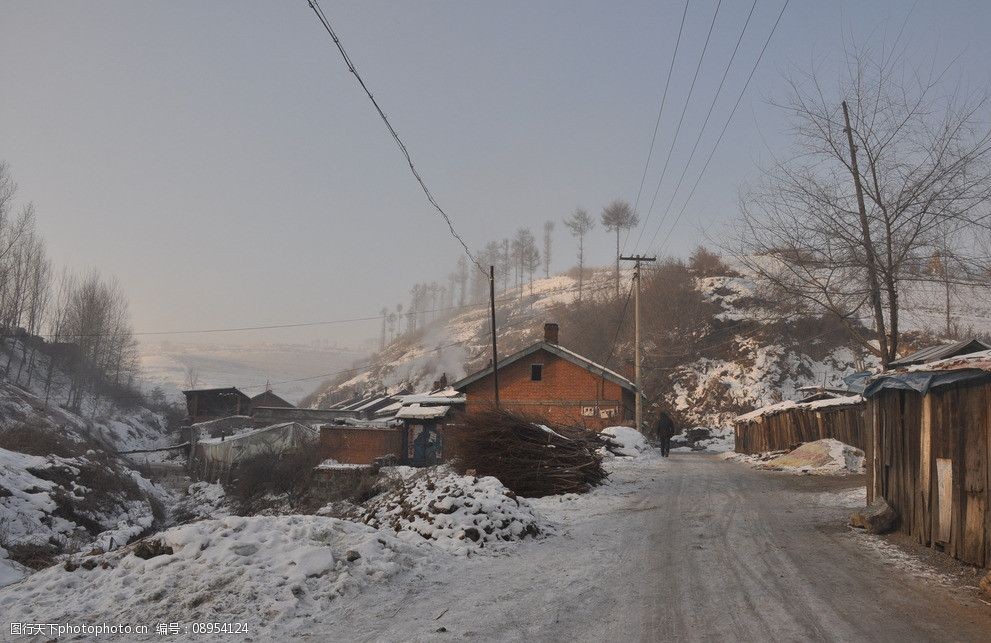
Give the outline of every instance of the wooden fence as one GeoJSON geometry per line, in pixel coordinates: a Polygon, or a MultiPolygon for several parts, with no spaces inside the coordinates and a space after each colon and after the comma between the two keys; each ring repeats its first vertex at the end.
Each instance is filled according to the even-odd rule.
{"type": "Polygon", "coordinates": [[[899,514],[898,529],[915,537],[919,543],[941,550],[965,562],[983,567],[991,564],[991,514],[988,510],[989,496],[991,442],[991,384],[985,380],[953,384],[934,389],[923,395],[911,390],[883,389],[869,400],[868,423],[872,439],[868,451],[868,501],[882,496],[899,514]]]}
{"type": "Polygon", "coordinates": [[[751,454],[779,450],[790,450],[802,443],[828,438],[833,438],[862,450],[866,448],[865,403],[862,401],[848,404],[816,407],[815,403],[799,404],[780,410],[757,415],[749,414],[738,418],[734,423],[735,449],[738,453],[751,454]]]}

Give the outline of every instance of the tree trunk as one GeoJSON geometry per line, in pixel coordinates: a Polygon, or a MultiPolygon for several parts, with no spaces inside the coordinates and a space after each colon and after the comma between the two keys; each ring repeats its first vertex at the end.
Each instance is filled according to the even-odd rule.
{"type": "Polygon", "coordinates": [[[858,206],[862,237],[864,247],[871,301],[874,317],[876,338],[879,344],[879,350],[883,368],[886,369],[891,360],[885,327],[876,259],[872,242],[861,180],[857,163],[856,148],[853,138],[853,132],[850,124],[847,104],[844,100],[842,104],[851,159],[850,171],[853,177],[858,206]]]}

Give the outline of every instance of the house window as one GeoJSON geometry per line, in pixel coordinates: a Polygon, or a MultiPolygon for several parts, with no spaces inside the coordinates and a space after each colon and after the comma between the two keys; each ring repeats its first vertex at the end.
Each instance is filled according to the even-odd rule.
{"type": "Polygon", "coordinates": [[[531,381],[542,381],[542,364],[531,364],[531,381]]]}

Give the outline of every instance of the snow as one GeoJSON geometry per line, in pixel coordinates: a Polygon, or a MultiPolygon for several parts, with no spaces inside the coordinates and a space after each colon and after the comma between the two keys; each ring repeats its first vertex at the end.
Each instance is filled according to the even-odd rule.
{"type": "Polygon", "coordinates": [[[448,412],[451,406],[423,406],[418,403],[408,405],[404,405],[397,413],[395,417],[401,419],[434,419],[444,417],[448,412]]]}
{"type": "Polygon", "coordinates": [[[623,456],[633,457],[638,456],[647,451],[651,448],[644,435],[632,427],[620,426],[604,428],[601,433],[611,437],[615,442],[619,442],[622,446],[618,449],[618,453],[623,456]]]}
{"type": "Polygon", "coordinates": [[[196,482],[189,485],[184,496],[179,499],[172,512],[177,522],[184,522],[228,516],[232,514],[232,509],[221,484],[207,482],[196,482]]]}
{"type": "Polygon", "coordinates": [[[2,547],[0,547],[0,588],[1,588],[16,582],[27,576],[31,570],[8,558],[8,552],[2,547]]]}
{"type": "Polygon", "coordinates": [[[541,532],[541,519],[527,500],[517,497],[494,477],[462,476],[452,472],[429,470],[404,480],[396,490],[384,493],[368,502],[363,519],[369,525],[391,530],[405,540],[424,541],[455,554],[466,555],[485,548],[491,549],[501,544],[535,536],[541,532]]]}
{"type": "Polygon", "coordinates": [[[735,453],[724,453],[723,458],[745,463],[758,469],[778,471],[796,474],[827,475],[843,475],[864,473],[864,452],[856,448],[832,438],[828,438],[802,444],[791,452],[777,452],[750,455],[735,453]]]}
{"type": "Polygon", "coordinates": [[[68,546],[84,547],[95,537],[89,547],[98,546],[104,549],[123,545],[153,525],[154,519],[148,497],[152,484],[134,472],[129,474],[142,494],[137,498],[133,492],[122,489],[94,490],[78,484],[81,474],[98,475],[112,484],[118,484],[120,473],[85,456],[68,458],[51,455],[42,457],[0,449],[0,504],[0,541],[8,548],[14,545],[46,546],[53,542],[64,543],[68,546]],[[91,524],[101,525],[104,530],[94,536],[88,530],[91,524]]]}
{"type": "Polygon", "coordinates": [[[55,566],[22,580],[15,590],[0,592],[0,611],[8,620],[20,622],[78,622],[80,618],[133,623],[138,615],[145,623],[199,621],[250,622],[255,640],[273,640],[310,627],[326,609],[343,598],[353,599],[366,588],[412,568],[417,561],[435,555],[433,548],[401,539],[365,525],[323,516],[292,515],[269,517],[228,517],[172,528],[154,537],[173,552],[144,560],[133,553],[133,548],[91,558],[97,566],[67,571],[65,566],[55,566]]]}
{"type": "Polygon", "coordinates": [[[333,459],[327,459],[317,465],[316,469],[321,470],[357,470],[370,469],[372,465],[368,464],[363,464],[341,463],[333,459]]]}
{"type": "Polygon", "coordinates": [[[751,421],[766,416],[793,409],[801,409],[814,410],[858,404],[864,402],[864,398],[859,395],[851,395],[806,402],[797,402],[789,400],[763,407],[737,417],[734,421],[739,422],[751,421]]]}

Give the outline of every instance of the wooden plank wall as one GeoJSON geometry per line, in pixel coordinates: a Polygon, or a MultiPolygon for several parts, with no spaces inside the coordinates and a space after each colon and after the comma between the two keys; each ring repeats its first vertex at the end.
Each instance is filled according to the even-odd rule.
{"type": "Polygon", "coordinates": [[[915,537],[921,544],[937,548],[965,562],[982,567],[991,564],[991,513],[988,506],[991,475],[991,383],[980,382],[942,387],[923,396],[911,391],[885,390],[870,400],[868,410],[868,432],[875,437],[868,449],[869,499],[882,496],[899,514],[899,530],[915,537]],[[941,506],[940,497],[949,499],[949,506],[941,506]],[[940,493],[941,481],[949,492],[940,493]]]}
{"type": "Polygon", "coordinates": [[[792,409],[735,424],[735,450],[740,453],[751,454],[779,450],[792,449],[801,443],[827,438],[833,438],[864,450],[868,442],[866,438],[865,402],[841,407],[827,407],[820,409],[792,409]]]}

